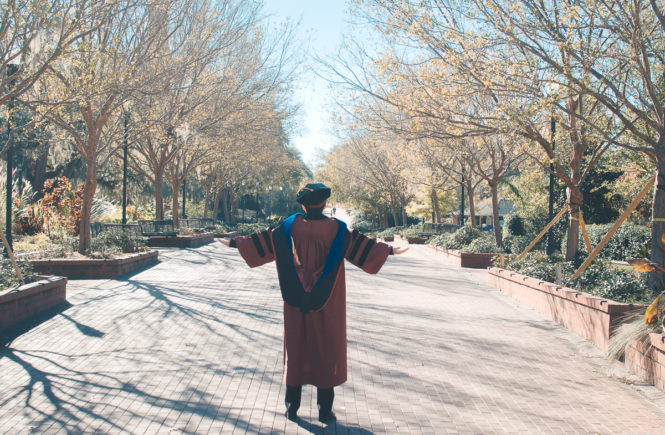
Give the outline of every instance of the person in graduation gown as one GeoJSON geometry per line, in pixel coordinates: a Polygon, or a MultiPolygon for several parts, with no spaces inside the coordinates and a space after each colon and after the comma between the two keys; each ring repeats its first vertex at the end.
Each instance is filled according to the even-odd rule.
{"type": "Polygon", "coordinates": [[[390,254],[400,254],[409,249],[391,246],[367,237],[355,230],[349,231],[344,222],[322,215],[331,189],[320,183],[311,183],[298,192],[297,201],[304,206],[305,214],[296,214],[285,219],[277,226],[248,236],[219,240],[225,245],[237,248],[242,257],[250,267],[257,267],[275,260],[284,304],[284,369],[287,388],[285,401],[288,419],[295,421],[300,404],[302,385],[316,385],[320,421],[326,423],[336,419],[333,411],[334,387],[347,381],[346,294],[344,259],[371,274],[377,274],[390,254]]]}

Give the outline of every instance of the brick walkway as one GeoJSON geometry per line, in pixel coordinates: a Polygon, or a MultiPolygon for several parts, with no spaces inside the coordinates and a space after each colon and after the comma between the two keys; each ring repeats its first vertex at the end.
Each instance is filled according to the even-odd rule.
{"type": "Polygon", "coordinates": [[[628,385],[616,375],[610,377],[598,350],[483,284],[483,276],[455,269],[418,246],[402,257],[391,257],[379,276],[369,276],[348,265],[349,382],[336,390],[335,408],[340,422],[326,429],[316,421],[316,406],[311,387],[304,390],[300,425],[287,421],[283,415],[281,300],[272,264],[253,270],[246,268],[237,253],[216,243],[198,249],[161,251],[159,264],[126,280],[80,280],[69,282],[69,305],[8,341],[0,356],[0,432],[13,433],[310,433],[627,433],[659,433],[665,425],[665,402],[662,394],[650,387],[628,385]]]}

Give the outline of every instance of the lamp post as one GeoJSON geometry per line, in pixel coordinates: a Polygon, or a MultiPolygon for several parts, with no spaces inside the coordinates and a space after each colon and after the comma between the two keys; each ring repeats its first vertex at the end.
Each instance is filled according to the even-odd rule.
{"type": "MultiPolygon", "coordinates": [[[[552,155],[550,159],[549,172],[549,186],[548,190],[549,195],[548,202],[548,221],[551,222],[554,217],[554,188],[555,184],[554,167],[554,156],[556,133],[555,109],[558,98],[558,94],[560,87],[559,83],[553,82],[546,83],[546,94],[552,101],[551,117],[550,122],[550,127],[552,155]]],[[[547,233],[546,250],[546,255],[552,255],[555,251],[554,231],[552,227],[547,233]]]]}
{"type": "Polygon", "coordinates": [[[122,224],[126,226],[127,220],[126,216],[127,200],[127,192],[128,150],[128,126],[129,122],[130,114],[127,109],[124,114],[124,131],[123,162],[123,176],[122,199],[122,224]]]}
{"type": "Polygon", "coordinates": [[[182,216],[185,220],[186,218],[186,177],[183,177],[182,188],[182,216]]]}
{"type": "MultiPolygon", "coordinates": [[[[184,123],[179,127],[177,128],[176,132],[182,141],[186,143],[191,133],[190,127],[188,123],[184,123]]],[[[185,219],[186,217],[186,176],[184,172],[185,168],[183,162],[183,170],[182,193],[182,218],[185,219]]],[[[177,213],[177,210],[174,210],[174,213],[177,213]]]]}
{"type": "MultiPolygon", "coordinates": [[[[463,226],[465,217],[464,216],[465,186],[464,187],[465,180],[464,173],[462,172],[461,181],[461,191],[460,212],[460,219],[459,226],[463,226]]],[[[464,168],[465,167],[462,167],[463,172],[464,168]]]]}
{"type": "MultiPolygon", "coordinates": [[[[554,216],[554,186],[555,182],[554,171],[554,165],[553,160],[551,158],[549,168],[550,171],[549,176],[549,188],[548,221],[551,222],[554,216]]],[[[555,244],[553,227],[548,232],[546,250],[547,255],[552,255],[555,251],[555,244]]],[[[555,146],[556,121],[552,113],[550,126],[551,128],[551,140],[552,152],[554,152],[555,146]]]]}
{"type": "MultiPolygon", "coordinates": [[[[7,131],[7,140],[6,159],[7,163],[6,170],[6,218],[5,227],[7,244],[12,251],[13,249],[13,244],[11,228],[12,226],[12,204],[13,170],[13,134],[12,129],[14,121],[14,116],[15,98],[13,97],[9,100],[8,108],[7,131]]],[[[7,78],[12,78],[8,81],[11,88],[15,80],[15,76],[18,71],[18,65],[14,64],[6,64],[6,72],[7,78]]],[[[4,254],[5,257],[9,256],[9,253],[5,247],[4,254]]]]}

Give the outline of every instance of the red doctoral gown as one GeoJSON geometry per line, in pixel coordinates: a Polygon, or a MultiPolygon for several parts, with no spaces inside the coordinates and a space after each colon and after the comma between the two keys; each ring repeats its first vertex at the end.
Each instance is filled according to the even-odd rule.
{"type": "MultiPolygon", "coordinates": [[[[290,306],[284,301],[284,367],[286,384],[292,386],[309,384],[322,388],[330,388],[344,383],[347,379],[346,292],[344,263],[342,260],[328,300],[321,309],[303,313],[299,307],[290,306]]],[[[338,222],[331,218],[308,220],[299,214],[291,226],[291,235],[295,249],[300,265],[296,264],[296,271],[305,290],[310,291],[323,272],[324,266],[338,229],[338,222]]],[[[377,274],[391,252],[390,245],[370,239],[355,230],[351,232],[347,231],[348,242],[344,254],[346,259],[369,274],[377,274]]],[[[281,226],[248,236],[236,237],[236,245],[241,255],[250,267],[257,267],[276,259],[272,231],[281,231],[281,226]]]]}

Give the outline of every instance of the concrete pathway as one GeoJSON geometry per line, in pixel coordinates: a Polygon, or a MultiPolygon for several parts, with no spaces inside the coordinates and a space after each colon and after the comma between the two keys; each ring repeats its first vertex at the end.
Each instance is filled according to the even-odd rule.
{"type": "Polygon", "coordinates": [[[601,354],[589,344],[493,290],[478,275],[456,269],[417,246],[402,257],[391,257],[379,276],[366,275],[348,264],[348,302],[349,382],[336,389],[337,423],[326,428],[316,421],[316,403],[310,387],[304,389],[300,424],[287,421],[283,415],[281,300],[273,264],[251,270],[245,267],[237,252],[215,243],[197,249],[160,251],[160,264],[124,280],[70,280],[68,300],[70,304],[3,340],[5,345],[0,354],[0,433],[357,433],[661,433],[665,424],[665,404],[662,394],[651,387],[628,385],[616,376],[608,376],[601,354]]]}

